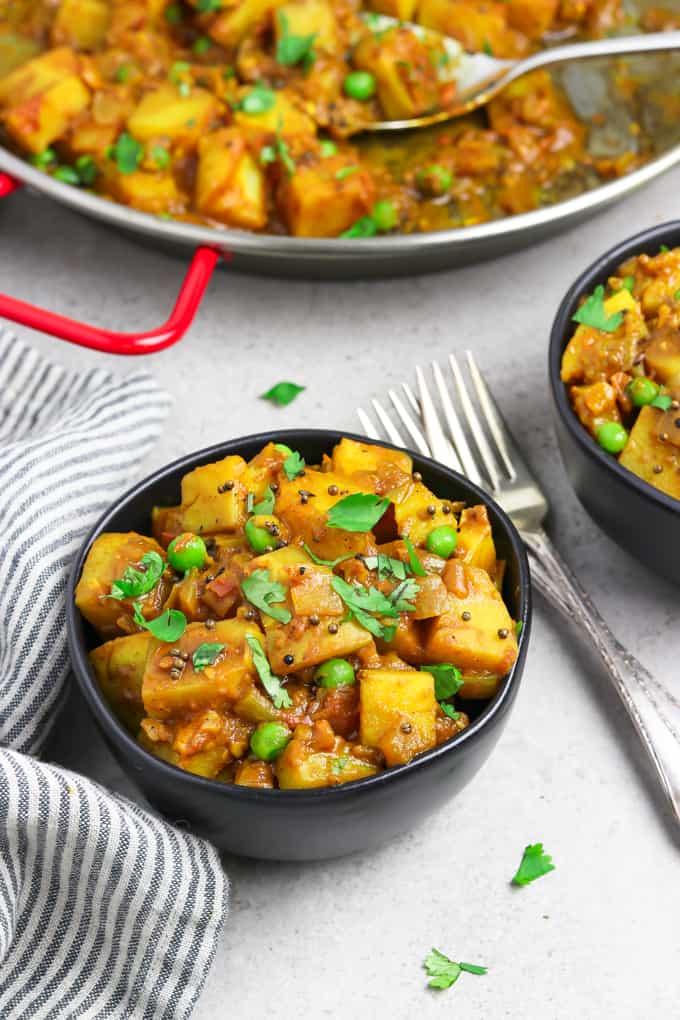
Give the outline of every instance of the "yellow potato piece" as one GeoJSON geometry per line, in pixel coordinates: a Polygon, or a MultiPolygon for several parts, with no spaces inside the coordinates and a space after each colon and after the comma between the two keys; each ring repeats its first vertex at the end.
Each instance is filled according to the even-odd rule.
{"type": "Polygon", "coordinates": [[[360,739],[362,744],[379,748],[383,753],[388,765],[404,764],[417,754],[436,745],[436,702],[434,694],[434,679],[431,673],[423,671],[377,669],[366,669],[359,672],[360,696],[360,739]]]}

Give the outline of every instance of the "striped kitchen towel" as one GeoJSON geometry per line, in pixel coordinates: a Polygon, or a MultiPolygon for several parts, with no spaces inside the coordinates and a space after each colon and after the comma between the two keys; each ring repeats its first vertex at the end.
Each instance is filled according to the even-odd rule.
{"type": "Polygon", "coordinates": [[[47,361],[14,338],[0,332],[0,751],[0,1019],[5,1020],[173,1020],[189,1016],[202,988],[226,914],[227,884],[214,848],[83,777],[34,759],[59,711],[69,672],[65,627],[65,601],[69,566],[90,526],[127,484],[158,436],[171,402],[148,375],[140,371],[121,379],[103,369],[72,373],[47,361]]]}

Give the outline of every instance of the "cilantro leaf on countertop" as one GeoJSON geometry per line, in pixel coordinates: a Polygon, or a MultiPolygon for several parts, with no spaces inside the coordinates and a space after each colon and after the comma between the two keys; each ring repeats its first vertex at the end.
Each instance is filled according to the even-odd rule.
{"type": "Polygon", "coordinates": [[[247,635],[246,640],[252,652],[254,665],[263,686],[277,709],[287,708],[292,705],[292,700],[279,678],[272,673],[270,665],[260,641],[252,635],[247,635]]]}
{"type": "Polygon", "coordinates": [[[517,871],[511,881],[513,885],[524,886],[556,869],[551,856],[544,852],[543,843],[536,843],[525,848],[521,862],[517,871]]]}
{"type": "Polygon", "coordinates": [[[281,407],[289,405],[299,394],[305,390],[305,387],[289,381],[281,381],[273,386],[267,391],[261,395],[260,399],[265,399],[270,401],[281,407]]]}
{"type": "Polygon", "coordinates": [[[287,624],[293,618],[287,607],[273,605],[273,603],[280,603],[285,601],[287,592],[284,586],[273,580],[267,568],[261,568],[254,571],[242,580],[241,589],[246,599],[254,606],[280,623],[287,624]]]}
{"type": "Polygon", "coordinates": [[[471,964],[455,962],[433,947],[425,959],[423,965],[429,978],[428,986],[434,989],[443,990],[450,988],[458,979],[463,972],[479,975],[483,975],[487,973],[486,967],[471,964]]]}
{"type": "Polygon", "coordinates": [[[327,521],[329,527],[355,532],[369,532],[383,516],[390,504],[390,500],[373,494],[355,493],[345,497],[335,504],[328,510],[327,521]]]}
{"type": "Polygon", "coordinates": [[[617,312],[611,316],[607,316],[604,304],[604,286],[598,285],[593,294],[588,297],[572,317],[573,321],[607,332],[614,332],[624,320],[623,312],[617,312]]]}

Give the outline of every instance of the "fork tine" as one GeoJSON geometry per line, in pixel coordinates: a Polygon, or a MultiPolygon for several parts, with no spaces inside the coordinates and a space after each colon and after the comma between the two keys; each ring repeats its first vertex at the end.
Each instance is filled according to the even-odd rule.
{"type": "Polygon", "coordinates": [[[410,385],[406,382],[402,382],[402,387],[410,403],[413,410],[418,417],[420,417],[421,413],[419,402],[410,385]]]}
{"type": "Polygon", "coordinates": [[[449,354],[449,363],[464,413],[491,483],[493,490],[497,492],[501,484],[501,479],[496,460],[486,438],[483,427],[470,399],[466,385],[454,354],[449,354]]]}
{"type": "Polygon", "coordinates": [[[384,408],[376,399],[372,399],[371,403],[389,439],[393,444],[404,448],[408,448],[408,443],[404,440],[399,431],[392,422],[384,408]]]}
{"type": "Polygon", "coordinates": [[[457,455],[449,444],[440,424],[438,415],[430,394],[424,375],[420,367],[416,366],[415,371],[418,384],[423,423],[433,459],[445,464],[457,471],[462,472],[462,468],[457,455]]]}
{"type": "Polygon", "coordinates": [[[478,368],[472,352],[467,349],[466,354],[469,369],[477,394],[479,401],[497,449],[510,480],[514,481],[517,475],[511,460],[505,439],[505,426],[501,423],[500,415],[495,402],[478,368]]]}
{"type": "Polygon", "coordinates": [[[433,375],[438,389],[444,412],[457,454],[463,466],[463,473],[477,484],[482,484],[482,479],[458,416],[453,406],[442,374],[438,364],[433,361],[432,366],[433,375]]]}
{"type": "Polygon", "coordinates": [[[397,413],[419,451],[425,456],[431,456],[430,449],[422,433],[404,406],[398,395],[391,388],[388,392],[390,398],[397,413]]]}
{"type": "Polygon", "coordinates": [[[364,431],[367,437],[374,440],[380,440],[380,436],[379,433],[373,424],[369,416],[364,412],[362,408],[357,408],[357,415],[360,421],[364,431]]]}

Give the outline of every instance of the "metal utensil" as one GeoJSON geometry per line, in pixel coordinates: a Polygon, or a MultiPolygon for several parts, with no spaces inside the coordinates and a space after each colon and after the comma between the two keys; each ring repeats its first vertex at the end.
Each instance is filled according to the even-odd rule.
{"type": "Polygon", "coordinates": [[[680,31],[673,31],[626,36],[618,36],[548,48],[521,60],[498,59],[484,53],[467,53],[458,41],[429,28],[380,15],[369,15],[371,30],[380,31],[398,26],[407,28],[421,39],[430,38],[446,51],[450,61],[439,69],[440,80],[456,83],[456,93],[449,107],[408,119],[367,122],[357,126],[353,133],[391,131],[426,127],[457,118],[485,105],[514,80],[535,70],[552,67],[560,64],[605,57],[636,55],[680,50],[680,31]]]}
{"type": "MultiPolygon", "coordinates": [[[[466,352],[468,383],[455,355],[449,355],[450,382],[438,364],[432,362],[432,375],[439,402],[438,407],[422,368],[416,367],[418,398],[409,384],[403,383],[404,400],[393,390],[387,391],[393,408],[409,438],[405,438],[382,404],[373,399],[374,412],[388,439],[397,446],[412,447],[458,471],[488,491],[513,520],[529,550],[533,576],[545,597],[589,636],[654,765],[677,821],[680,822],[680,701],[647,671],[613,634],[585,590],[560,555],[543,528],[549,502],[516,445],[470,351],[466,352]]],[[[380,431],[363,409],[356,410],[368,438],[381,439],[380,431]]]]}

